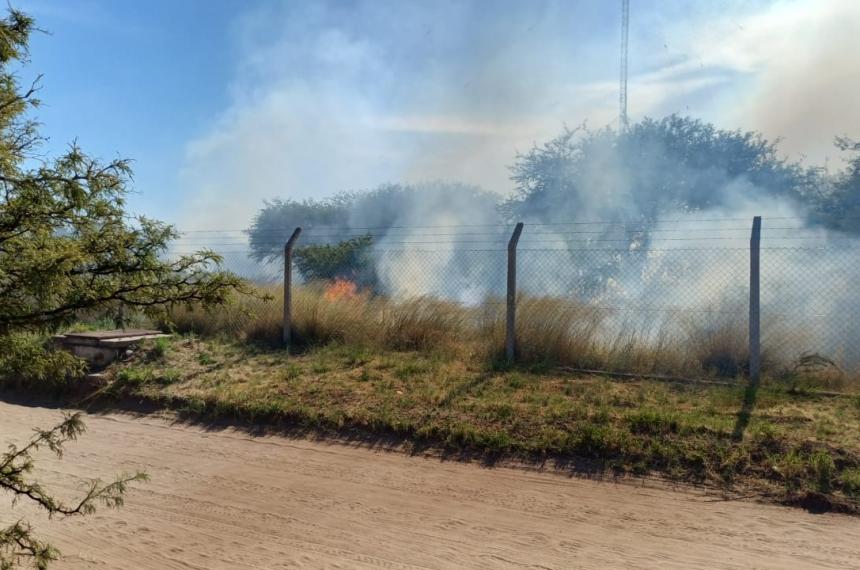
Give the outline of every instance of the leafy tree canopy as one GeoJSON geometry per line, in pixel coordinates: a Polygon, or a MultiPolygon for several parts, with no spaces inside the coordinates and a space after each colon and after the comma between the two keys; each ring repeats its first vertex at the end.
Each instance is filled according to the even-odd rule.
{"type": "MultiPolygon", "coordinates": [[[[310,245],[335,245],[344,241],[344,251],[360,248],[367,251],[371,243],[349,241],[372,233],[375,245],[385,246],[386,241],[399,241],[414,226],[433,225],[438,220],[465,219],[464,223],[474,223],[475,212],[481,213],[482,221],[498,221],[496,196],[472,186],[456,183],[434,182],[420,185],[387,184],[370,191],[342,193],[328,199],[299,201],[291,200],[275,200],[267,203],[258,213],[248,231],[253,258],[259,261],[275,261],[281,259],[284,243],[296,226],[305,228],[299,244],[310,245]]],[[[326,255],[334,254],[335,250],[321,249],[326,255]]],[[[360,274],[364,271],[357,266],[354,271],[360,274]]]]}
{"type": "Polygon", "coordinates": [[[360,237],[352,238],[333,244],[310,245],[299,248],[294,253],[296,266],[304,278],[308,280],[331,280],[339,278],[351,280],[361,285],[373,285],[376,280],[373,271],[373,264],[369,256],[369,249],[372,244],[372,236],[366,235],[360,237]]]}
{"type": "Polygon", "coordinates": [[[819,196],[816,210],[813,216],[813,221],[830,228],[852,233],[860,233],[860,142],[844,137],[836,137],[836,145],[839,150],[848,154],[846,168],[837,174],[830,185],[819,196]]]}
{"type": "MultiPolygon", "coordinates": [[[[12,68],[26,60],[33,19],[12,8],[0,22],[0,384],[13,380],[53,381],[84,372],[80,361],[68,354],[48,350],[37,335],[71,322],[81,311],[112,311],[124,306],[151,314],[162,311],[172,303],[193,302],[209,305],[223,303],[232,292],[243,287],[240,279],[230,274],[213,270],[220,259],[208,250],[167,262],[163,259],[168,243],[178,235],[172,227],[148,218],[129,218],[123,205],[132,170],[124,159],[103,163],[85,154],[76,144],[60,157],[47,160],[36,153],[41,140],[36,123],[26,112],[38,105],[36,84],[21,89],[12,68]]],[[[29,501],[51,515],[70,516],[91,514],[96,505],[120,506],[128,484],[146,477],[142,474],[123,475],[111,483],[91,482],[81,499],[70,504],[57,499],[33,479],[33,453],[43,447],[61,455],[64,445],[84,431],[80,416],[72,415],[49,431],[38,430],[32,441],[21,447],[12,445],[0,457],[0,489],[12,495],[14,500],[29,501]]],[[[0,530],[0,570],[7,570],[27,563],[41,570],[58,557],[55,548],[35,538],[28,523],[21,521],[0,530]]]]}
{"type": "Polygon", "coordinates": [[[672,115],[659,120],[646,118],[622,132],[611,130],[566,129],[560,136],[517,157],[511,172],[518,194],[504,206],[509,216],[537,218],[542,221],[585,219],[635,222],[646,226],[667,212],[692,212],[733,205],[725,201],[738,198],[737,193],[772,195],[797,200],[807,200],[815,187],[821,182],[818,171],[805,168],[778,156],[776,145],[754,132],[723,130],[701,120],[672,115]]]}
{"type": "Polygon", "coordinates": [[[85,154],[76,144],[54,160],[35,155],[41,140],[35,122],[25,112],[39,104],[34,97],[38,86],[21,89],[10,67],[26,58],[28,38],[34,24],[26,14],[13,10],[0,23],[0,298],[0,335],[51,329],[68,323],[82,311],[104,310],[124,306],[150,313],[161,311],[169,304],[182,302],[221,303],[241,282],[233,275],[212,270],[220,260],[208,250],[169,261],[162,259],[169,242],[178,236],[174,227],[144,217],[130,218],[123,207],[131,173],[126,159],[103,163],[85,154]]]}

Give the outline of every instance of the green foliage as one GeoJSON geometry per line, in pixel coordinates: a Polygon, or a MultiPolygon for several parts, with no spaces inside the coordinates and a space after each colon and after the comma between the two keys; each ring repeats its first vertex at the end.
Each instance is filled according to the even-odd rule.
{"type": "Polygon", "coordinates": [[[680,423],[676,415],[670,412],[646,408],[642,408],[629,413],[626,418],[629,423],[631,432],[641,434],[647,434],[656,435],[668,433],[677,433],[680,428],[680,423]]]}
{"type": "Polygon", "coordinates": [[[828,227],[855,233],[860,233],[860,142],[843,137],[837,137],[836,146],[842,152],[849,153],[845,170],[838,174],[826,193],[819,195],[816,211],[814,215],[814,220],[828,227]]]}
{"type": "Polygon", "coordinates": [[[66,381],[81,377],[85,371],[84,362],[67,352],[47,348],[43,337],[29,333],[12,333],[0,336],[0,385],[35,386],[60,388],[66,381]]]}
{"type": "Polygon", "coordinates": [[[809,461],[814,477],[814,482],[817,490],[823,493],[828,493],[831,489],[835,472],[835,464],[833,458],[827,451],[819,450],[811,455],[809,461]]]}
{"type": "Polygon", "coordinates": [[[310,245],[299,248],[294,252],[295,263],[304,278],[308,280],[332,280],[338,278],[342,278],[361,283],[368,283],[373,281],[373,273],[372,262],[368,254],[373,242],[371,235],[366,235],[342,241],[336,244],[310,245]]]}
{"type": "Polygon", "coordinates": [[[594,204],[595,183],[605,196],[598,205],[600,219],[635,217],[637,222],[650,223],[662,212],[668,210],[694,211],[724,205],[721,201],[730,197],[723,189],[740,178],[754,185],[756,190],[771,195],[801,197],[815,180],[816,173],[786,161],[778,155],[776,146],[757,133],[721,130],[708,123],[687,117],[673,115],[657,120],[646,118],[620,133],[608,128],[596,131],[566,129],[560,136],[519,156],[512,172],[519,195],[506,206],[510,212],[518,212],[525,209],[544,218],[567,216],[588,204],[594,204]]]}
{"type": "Polygon", "coordinates": [[[0,357],[4,376],[57,383],[82,371],[67,355],[51,352],[23,333],[43,334],[70,325],[80,314],[121,314],[135,312],[158,317],[170,306],[181,302],[210,306],[222,303],[243,284],[236,276],[217,270],[220,258],[212,252],[203,251],[166,262],[163,255],[178,233],[173,227],[144,217],[130,218],[123,207],[131,172],[127,159],[103,163],[88,156],[74,143],[66,153],[52,160],[36,153],[41,140],[35,121],[26,117],[26,111],[39,103],[33,98],[37,84],[22,90],[15,79],[18,65],[25,60],[32,19],[13,9],[0,23],[0,229],[0,357]]]}
{"type": "Polygon", "coordinates": [[[202,352],[198,354],[198,364],[205,366],[209,366],[215,363],[215,359],[212,355],[207,352],[202,352]]]}
{"type": "MultiPolygon", "coordinates": [[[[37,152],[41,139],[36,121],[25,114],[37,105],[38,78],[31,86],[21,89],[16,78],[21,63],[26,63],[30,33],[35,29],[32,18],[10,7],[0,24],[0,234],[0,383],[58,385],[85,372],[83,363],[69,354],[49,349],[41,335],[68,325],[80,314],[123,314],[127,310],[155,317],[176,303],[198,303],[208,307],[225,302],[232,292],[243,288],[238,277],[216,270],[221,258],[207,250],[166,262],[163,257],[170,241],[179,236],[173,227],[144,217],[130,218],[123,207],[131,172],[127,159],[103,163],[85,154],[75,143],[59,158],[48,158],[37,152]]],[[[11,494],[14,500],[26,500],[52,515],[74,516],[92,514],[97,506],[120,507],[129,483],[146,479],[143,473],[122,476],[108,485],[93,479],[81,499],[71,505],[59,500],[31,478],[34,467],[32,454],[44,446],[60,457],[65,443],[75,440],[84,428],[79,415],[71,415],[51,430],[38,430],[32,441],[21,447],[11,445],[0,457],[0,489],[11,494]]],[[[23,520],[0,530],[0,570],[6,570],[26,564],[42,570],[59,556],[55,549],[34,537],[30,526],[23,520]]]]}
{"type": "Polygon", "coordinates": [[[117,383],[116,388],[139,388],[145,385],[150,384],[165,386],[178,382],[181,376],[178,370],[171,368],[160,370],[147,366],[140,367],[130,367],[122,369],[117,376],[117,383]]]}
{"type": "Polygon", "coordinates": [[[624,131],[567,129],[559,136],[518,156],[512,170],[518,193],[501,208],[511,218],[531,217],[544,222],[565,221],[584,209],[597,219],[634,223],[641,231],[618,234],[614,229],[606,229],[612,239],[626,239],[635,247],[647,246],[657,219],[666,212],[693,212],[730,205],[738,190],[748,198],[782,197],[807,206],[809,221],[834,229],[860,233],[860,141],[838,136],[834,142],[838,150],[847,154],[846,167],[835,175],[788,160],[780,155],[776,144],[756,132],[718,129],[712,124],[689,117],[671,115],[661,119],[646,118],[624,131]]]}
{"type": "Polygon", "coordinates": [[[205,251],[167,262],[160,259],[170,241],[179,235],[172,227],[141,217],[134,226],[127,225],[123,207],[125,184],[130,171],[124,162],[101,165],[74,148],[52,165],[44,165],[36,172],[0,173],[0,182],[5,183],[6,197],[0,205],[0,288],[5,302],[0,307],[0,334],[13,330],[41,330],[69,324],[79,312],[127,307],[157,316],[167,306],[174,303],[200,303],[208,305],[221,303],[242,284],[239,279],[227,273],[209,271],[221,261],[215,254],[205,251]]]}
{"type": "Polygon", "coordinates": [[[442,181],[416,185],[387,184],[369,191],[341,193],[329,199],[300,201],[288,200],[275,200],[266,203],[256,216],[248,232],[253,258],[260,261],[278,261],[282,259],[284,244],[295,227],[302,227],[306,231],[299,240],[312,240],[316,243],[336,244],[354,237],[361,229],[372,228],[374,235],[383,240],[392,229],[391,237],[403,238],[402,226],[425,224],[428,213],[447,219],[460,219],[466,211],[471,218],[476,212],[482,215],[481,221],[489,223],[501,221],[496,211],[498,197],[472,186],[442,181]]]}
{"type": "Polygon", "coordinates": [[[292,363],[287,363],[284,368],[283,373],[283,378],[286,380],[294,380],[300,377],[302,371],[299,367],[292,363]]]}
{"type": "Polygon", "coordinates": [[[290,199],[266,201],[264,206],[256,216],[248,232],[253,256],[257,261],[273,261],[282,258],[284,243],[295,227],[313,228],[331,226],[339,227],[347,224],[348,216],[348,206],[354,197],[349,194],[341,194],[330,199],[320,201],[310,200],[298,201],[290,199]]]}
{"type": "Polygon", "coordinates": [[[843,491],[848,495],[852,497],[860,498],[860,469],[856,468],[849,468],[842,471],[840,478],[843,491]]]}
{"type": "Polygon", "coordinates": [[[774,469],[782,478],[787,489],[791,491],[798,488],[806,469],[806,463],[802,455],[796,450],[792,449],[786,453],[777,456],[771,459],[774,469]]]}
{"type": "Polygon", "coordinates": [[[152,356],[159,359],[163,359],[167,353],[169,349],[170,345],[170,338],[164,337],[155,340],[153,347],[151,351],[152,356]]]}
{"type": "MultiPolygon", "coordinates": [[[[85,430],[80,414],[67,415],[62,422],[48,430],[37,430],[33,438],[26,444],[20,447],[10,443],[7,451],[0,456],[0,489],[12,495],[14,500],[25,499],[38,507],[50,516],[61,515],[65,517],[91,515],[99,505],[110,508],[121,507],[130,483],[148,480],[146,474],[140,473],[122,475],[109,484],[96,480],[88,482],[82,497],[71,503],[64,502],[50,493],[32,478],[34,467],[33,454],[42,448],[47,448],[61,459],[65,444],[76,440],[85,430]]],[[[50,562],[57,560],[59,553],[56,549],[34,537],[30,525],[21,520],[6,528],[0,528],[0,569],[9,570],[24,564],[29,564],[40,570],[47,568],[50,562]]]]}
{"type": "MultiPolygon", "coordinates": [[[[612,240],[620,250],[640,250],[648,247],[659,234],[654,233],[659,220],[667,216],[733,206],[738,196],[764,202],[776,197],[815,208],[830,180],[823,171],[790,161],[781,156],[775,143],[754,132],[720,129],[709,123],[688,117],[672,115],[661,119],[646,118],[619,132],[609,128],[593,131],[586,129],[565,129],[561,135],[518,156],[512,170],[517,193],[500,208],[509,219],[528,219],[543,223],[567,222],[585,212],[593,219],[615,222],[595,231],[593,240],[612,240]],[[622,229],[626,224],[637,229],[633,231],[622,229]]],[[[586,293],[598,294],[618,271],[623,258],[619,255],[596,258],[579,267],[584,275],[583,287],[586,293]]],[[[583,236],[573,235],[567,239],[573,248],[583,236]]]]}

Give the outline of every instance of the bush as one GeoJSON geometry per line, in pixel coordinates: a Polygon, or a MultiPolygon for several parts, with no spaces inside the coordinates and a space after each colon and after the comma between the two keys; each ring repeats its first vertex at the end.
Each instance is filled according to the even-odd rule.
{"type": "Polygon", "coordinates": [[[45,389],[55,389],[67,386],[69,381],[82,377],[86,369],[85,363],[68,352],[52,349],[45,338],[34,334],[21,333],[17,334],[0,335],[0,383],[17,387],[29,387],[45,389]]]}

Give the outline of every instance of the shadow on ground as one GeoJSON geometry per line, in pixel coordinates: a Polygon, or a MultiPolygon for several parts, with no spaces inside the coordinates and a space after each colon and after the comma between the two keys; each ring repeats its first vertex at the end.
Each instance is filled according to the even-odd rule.
{"type": "Polygon", "coordinates": [[[745,391],[742,406],[737,415],[737,419],[734,427],[732,436],[734,440],[738,441],[742,440],[746,430],[749,424],[756,405],[759,387],[759,382],[750,381],[745,391]]]}
{"type": "Polygon", "coordinates": [[[404,453],[447,461],[474,463],[487,468],[513,465],[589,479],[617,481],[623,479],[622,474],[609,471],[601,460],[571,456],[545,456],[533,457],[452,446],[441,439],[417,438],[412,433],[398,433],[349,427],[334,429],[309,424],[288,416],[259,417],[252,420],[237,417],[217,416],[194,412],[182,408],[184,402],[155,401],[134,397],[117,398],[112,396],[89,399],[82,405],[80,399],[34,395],[5,389],[0,391],[0,400],[15,405],[63,410],[79,410],[95,416],[121,413],[136,418],[154,417],[179,425],[191,426],[211,432],[237,430],[254,437],[275,436],[382,451],[404,453]]]}

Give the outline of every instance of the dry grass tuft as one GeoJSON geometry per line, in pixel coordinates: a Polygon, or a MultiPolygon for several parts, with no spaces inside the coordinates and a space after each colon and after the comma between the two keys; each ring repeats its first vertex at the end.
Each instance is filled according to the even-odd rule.
{"type": "Polygon", "coordinates": [[[454,303],[427,297],[420,297],[396,303],[380,302],[380,329],[383,337],[382,344],[387,347],[399,350],[453,349],[458,344],[466,341],[469,334],[470,311],[454,303]]]}
{"type": "MultiPolygon", "coordinates": [[[[729,307],[709,312],[663,313],[609,310],[565,298],[519,295],[517,315],[518,362],[529,364],[560,365],[579,368],[703,377],[737,378],[747,374],[749,355],[745,320],[729,307]]],[[[334,297],[322,282],[295,287],[293,299],[293,337],[299,345],[318,346],[333,342],[399,350],[443,351],[474,355],[485,362],[502,356],[505,333],[505,306],[502,299],[490,299],[472,308],[432,297],[393,299],[364,292],[334,297]]],[[[210,313],[181,306],[171,313],[173,326],[180,332],[277,346],[281,342],[282,296],[281,287],[260,287],[255,295],[239,295],[228,305],[210,313]]],[[[857,376],[834,365],[813,367],[788,350],[801,333],[765,321],[762,328],[768,330],[762,357],[763,372],[772,378],[801,387],[845,388],[857,384],[857,376]]]]}
{"type": "MultiPolygon", "coordinates": [[[[303,345],[322,345],[335,342],[400,350],[437,350],[454,348],[465,339],[471,312],[454,303],[428,297],[420,297],[398,301],[394,301],[365,293],[338,297],[329,295],[323,284],[310,284],[293,289],[292,334],[296,342],[303,345]]],[[[280,288],[259,288],[260,295],[239,295],[225,307],[209,313],[182,306],[171,313],[172,326],[180,333],[193,333],[208,337],[218,337],[276,345],[282,337],[283,294],[280,288]]]]}
{"type": "MultiPolygon", "coordinates": [[[[733,315],[714,313],[706,313],[694,319],[688,316],[682,319],[680,323],[682,345],[687,347],[692,362],[697,363],[703,372],[722,377],[736,377],[746,372],[749,367],[749,348],[746,324],[741,322],[733,315]]],[[[764,358],[763,365],[769,360],[764,358]]]]}
{"type": "MultiPolygon", "coordinates": [[[[521,295],[517,304],[517,358],[524,362],[541,363],[551,362],[587,368],[596,365],[596,337],[604,317],[599,312],[582,305],[558,298],[542,297],[530,297],[521,295]]],[[[482,335],[497,353],[504,347],[506,314],[503,303],[493,303],[488,306],[483,323],[485,331],[482,335]]]]}
{"type": "MultiPolygon", "coordinates": [[[[578,368],[646,372],[677,372],[684,367],[675,344],[664,326],[626,320],[617,313],[589,305],[555,297],[540,297],[520,296],[517,306],[517,359],[521,362],[564,365],[578,368]]],[[[484,319],[485,337],[497,354],[505,341],[505,308],[499,305],[484,319]]]]}

